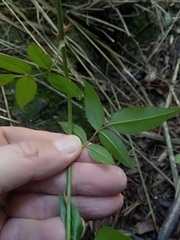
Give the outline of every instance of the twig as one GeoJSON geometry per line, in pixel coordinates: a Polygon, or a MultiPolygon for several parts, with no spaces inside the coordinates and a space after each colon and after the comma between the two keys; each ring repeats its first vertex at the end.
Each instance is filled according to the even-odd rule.
{"type": "MultiPolygon", "coordinates": [[[[163,125],[163,127],[165,135],[167,145],[168,149],[170,164],[173,177],[174,185],[175,185],[175,189],[177,189],[178,179],[178,172],[176,166],[175,159],[173,151],[173,149],[169,132],[167,124],[167,122],[164,122],[163,125]]],[[[180,62],[180,58],[178,58],[177,62],[173,76],[172,81],[172,83],[170,87],[168,97],[166,101],[165,107],[168,108],[170,105],[172,98],[172,94],[174,91],[174,87],[177,77],[179,69],[180,62]]]]}
{"type": "Polygon", "coordinates": [[[168,153],[169,155],[170,164],[172,173],[173,180],[175,188],[175,189],[177,188],[178,180],[178,172],[176,166],[175,159],[173,151],[172,142],[171,144],[171,139],[168,128],[168,126],[166,120],[163,124],[163,127],[166,141],[168,153]]]}
{"type": "Polygon", "coordinates": [[[177,223],[179,218],[180,208],[180,180],[178,184],[179,185],[178,190],[177,189],[178,194],[176,198],[174,200],[170,208],[169,209],[166,217],[165,220],[162,225],[158,235],[158,240],[167,240],[171,234],[174,228],[177,223]]]}
{"type": "MultiPolygon", "coordinates": [[[[158,240],[167,240],[171,234],[179,218],[180,212],[180,178],[178,181],[178,172],[176,167],[175,158],[173,152],[173,150],[168,129],[167,124],[165,121],[163,125],[167,144],[168,148],[170,162],[173,178],[174,184],[176,191],[176,195],[172,204],[160,229],[158,236],[158,240]]],[[[172,80],[172,86],[171,84],[165,107],[169,107],[170,103],[171,102],[174,90],[174,86],[176,81],[179,69],[180,62],[180,58],[178,58],[174,73],[172,80]]]]}
{"type": "Polygon", "coordinates": [[[10,121],[10,126],[13,126],[13,123],[11,122],[13,122],[11,118],[11,115],[9,109],[8,103],[4,89],[3,85],[1,88],[3,96],[6,109],[9,121],[10,121]]]}
{"type": "MultiPolygon", "coordinates": [[[[158,141],[164,142],[165,140],[164,136],[159,135],[154,133],[148,132],[143,132],[139,134],[136,136],[144,137],[158,141]]],[[[178,138],[171,138],[171,143],[174,144],[179,144],[180,146],[180,139],[178,138]]]]}
{"type": "Polygon", "coordinates": [[[143,187],[146,197],[150,211],[150,213],[152,217],[156,230],[157,230],[156,220],[153,210],[150,199],[147,189],[146,185],[143,178],[142,172],[140,167],[139,162],[136,155],[132,141],[130,135],[129,138],[133,154],[138,168],[138,170],[141,180],[143,187]]]}
{"type": "Polygon", "coordinates": [[[6,118],[8,117],[0,116],[0,120],[1,119],[15,123],[20,124],[19,122],[12,119],[6,118]]]}
{"type": "Polygon", "coordinates": [[[126,33],[128,37],[132,36],[132,34],[130,33],[128,28],[119,10],[117,9],[119,8],[117,8],[112,4],[110,0],[107,0],[107,1],[112,8],[114,10],[115,10],[119,17],[122,23],[126,33]]]}

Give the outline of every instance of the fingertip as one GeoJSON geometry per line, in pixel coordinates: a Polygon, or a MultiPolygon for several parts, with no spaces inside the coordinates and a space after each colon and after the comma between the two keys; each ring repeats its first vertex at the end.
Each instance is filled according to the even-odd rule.
{"type": "Polygon", "coordinates": [[[78,152],[79,152],[79,154],[82,149],[82,144],[80,140],[77,136],[73,135],[64,135],[63,139],[62,137],[58,140],[53,141],[54,146],[61,152],[65,154],[70,154],[78,152]]]}
{"type": "Polygon", "coordinates": [[[127,177],[125,173],[122,169],[118,167],[118,168],[117,172],[119,176],[121,181],[120,182],[121,188],[120,188],[122,192],[126,187],[127,183],[127,177]]]}

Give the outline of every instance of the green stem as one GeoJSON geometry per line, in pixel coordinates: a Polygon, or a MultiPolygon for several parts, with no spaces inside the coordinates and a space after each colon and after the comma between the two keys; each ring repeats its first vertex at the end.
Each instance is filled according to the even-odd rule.
{"type": "MultiPolygon", "coordinates": [[[[63,18],[62,5],[61,0],[56,0],[57,13],[58,23],[58,28],[60,41],[63,41],[64,43],[64,29],[63,18]]],[[[69,78],[68,69],[67,59],[65,46],[61,48],[62,57],[63,61],[64,71],[66,77],[69,78]]]]}
{"type": "MultiPolygon", "coordinates": [[[[67,202],[66,229],[66,240],[71,240],[71,167],[69,166],[67,170],[67,185],[66,189],[67,195],[67,202]]],[[[60,41],[64,42],[64,31],[63,18],[62,5],[61,0],[56,0],[57,15],[58,21],[58,30],[60,38],[60,41]]],[[[67,96],[68,112],[68,133],[71,134],[72,134],[72,104],[71,97],[69,96],[67,96]]],[[[68,67],[67,58],[65,44],[61,49],[62,58],[63,62],[65,78],[66,76],[69,80],[68,67]]]]}
{"type": "Polygon", "coordinates": [[[88,145],[96,135],[96,133],[97,135],[99,131],[103,130],[103,129],[108,127],[109,125],[108,124],[101,127],[101,128],[95,131],[95,132],[90,138],[87,142],[83,147],[84,148],[86,148],[88,145]]]}
{"type": "Polygon", "coordinates": [[[83,147],[84,148],[86,148],[91,141],[96,135],[100,130],[96,130],[95,132],[87,142],[83,147]]]}

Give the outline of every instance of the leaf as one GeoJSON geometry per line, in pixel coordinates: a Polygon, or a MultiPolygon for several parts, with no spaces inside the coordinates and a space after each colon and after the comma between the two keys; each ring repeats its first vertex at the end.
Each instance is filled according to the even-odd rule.
{"type": "Polygon", "coordinates": [[[134,168],[133,167],[132,161],[129,155],[126,147],[123,143],[121,139],[113,132],[109,130],[105,129],[98,133],[101,142],[114,157],[120,162],[126,166],[130,168],[134,168]]]}
{"type": "Polygon", "coordinates": [[[65,227],[66,225],[66,219],[67,205],[66,201],[63,195],[59,193],[59,200],[60,212],[60,216],[62,221],[64,225],[65,227]]]}
{"type": "Polygon", "coordinates": [[[94,240],[134,240],[131,237],[127,236],[120,232],[110,227],[104,227],[102,228],[97,232],[94,240]]]}
{"type": "Polygon", "coordinates": [[[134,134],[139,132],[146,131],[158,126],[166,120],[174,116],[178,113],[180,112],[180,108],[172,108],[172,109],[156,107],[130,107],[121,110],[115,113],[110,120],[109,124],[108,125],[112,127],[117,131],[124,134],[134,134]]]}
{"type": "Polygon", "coordinates": [[[82,220],[76,207],[72,202],[71,204],[71,231],[72,229],[71,235],[71,239],[74,240],[79,240],[82,234],[83,230],[82,220]]]}
{"type": "Polygon", "coordinates": [[[104,122],[104,111],[100,100],[98,95],[91,85],[88,82],[84,81],[85,86],[84,91],[85,113],[86,111],[87,118],[89,122],[95,130],[97,130],[101,128],[104,122]]]}
{"type": "Polygon", "coordinates": [[[0,74],[0,87],[5,85],[11,82],[15,77],[15,75],[11,74],[0,74]]]}
{"type": "MultiPolygon", "coordinates": [[[[77,209],[75,205],[71,202],[71,240],[79,240],[82,234],[83,230],[82,220],[77,209]]],[[[67,203],[64,196],[61,194],[59,194],[59,198],[60,214],[62,221],[66,229],[66,221],[67,207],[67,203]]]]}
{"type": "Polygon", "coordinates": [[[16,95],[16,99],[20,107],[21,108],[22,108],[28,103],[32,100],[37,90],[37,85],[33,78],[27,76],[25,77],[20,78],[16,84],[16,89],[15,93],[16,95]]]}
{"type": "Polygon", "coordinates": [[[9,71],[18,73],[23,74],[31,74],[32,69],[31,66],[24,61],[18,58],[14,57],[4,54],[0,53],[0,68],[2,68],[9,71]]]}
{"type": "Polygon", "coordinates": [[[175,156],[175,160],[176,164],[180,164],[180,154],[176,154],[175,156]]]}
{"type": "Polygon", "coordinates": [[[77,97],[75,98],[81,99],[82,97],[82,92],[78,86],[73,82],[71,81],[67,78],[58,74],[54,73],[50,73],[48,77],[48,79],[51,85],[55,88],[61,92],[62,92],[72,97],[77,97]]]}
{"type": "Polygon", "coordinates": [[[108,150],[101,146],[96,144],[91,144],[87,146],[88,152],[92,159],[96,161],[96,162],[100,162],[105,164],[114,165],[114,161],[111,155],[108,151],[108,150]]]}
{"type": "Polygon", "coordinates": [[[36,63],[38,66],[48,70],[51,68],[52,64],[52,60],[50,56],[48,54],[44,53],[42,49],[37,45],[33,43],[29,45],[27,49],[27,53],[28,55],[34,63],[36,63]]]}
{"type": "MultiPolygon", "coordinates": [[[[72,129],[72,134],[73,134],[79,137],[84,145],[85,143],[86,145],[87,140],[87,136],[85,132],[82,127],[78,126],[77,124],[73,124],[72,129]]],[[[68,122],[59,122],[60,125],[63,129],[66,134],[68,134],[68,122]]]]}

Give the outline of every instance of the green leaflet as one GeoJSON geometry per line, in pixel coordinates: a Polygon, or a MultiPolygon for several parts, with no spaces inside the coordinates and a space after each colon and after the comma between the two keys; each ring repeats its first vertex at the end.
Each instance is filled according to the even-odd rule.
{"type": "Polygon", "coordinates": [[[162,123],[166,120],[174,116],[178,113],[180,112],[180,108],[172,108],[172,109],[156,107],[130,107],[121,110],[115,113],[110,120],[109,124],[108,125],[112,127],[117,131],[123,134],[134,134],[139,132],[146,131],[155,127],[156,127],[162,123]]]}
{"type": "Polygon", "coordinates": [[[63,195],[59,193],[59,199],[60,213],[61,219],[65,227],[66,227],[66,219],[67,205],[66,201],[63,195]]]}
{"type": "Polygon", "coordinates": [[[101,142],[107,149],[117,160],[126,166],[130,168],[133,168],[132,161],[125,146],[120,138],[113,132],[109,130],[105,129],[106,130],[102,130],[98,133],[101,142]]]}
{"type": "Polygon", "coordinates": [[[0,68],[6,69],[6,70],[17,73],[22,74],[31,74],[32,69],[31,66],[24,61],[18,58],[14,57],[4,54],[0,53],[0,68]]]}
{"type": "Polygon", "coordinates": [[[11,82],[15,77],[15,75],[11,74],[0,74],[0,87],[5,85],[11,82]]]}
{"type": "Polygon", "coordinates": [[[52,60],[50,56],[48,54],[44,53],[42,49],[37,45],[33,43],[29,45],[27,49],[27,53],[31,60],[38,65],[38,66],[48,70],[51,68],[52,64],[52,60]]]}
{"type": "Polygon", "coordinates": [[[107,149],[99,145],[95,144],[91,144],[87,146],[88,152],[92,159],[96,161],[96,162],[100,162],[105,164],[114,165],[114,161],[111,154],[109,153],[107,149]]]}
{"type": "Polygon", "coordinates": [[[72,202],[71,204],[71,215],[72,213],[71,228],[72,232],[71,233],[71,239],[74,240],[79,240],[82,234],[83,230],[82,220],[76,207],[72,202]]]}
{"type": "MultiPolygon", "coordinates": [[[[86,145],[87,140],[87,136],[85,132],[82,127],[78,126],[77,124],[73,124],[72,129],[72,134],[73,134],[79,137],[84,145],[85,143],[86,145]]],[[[59,123],[63,129],[66,134],[68,134],[68,122],[59,122],[59,123]]]]}
{"type": "Polygon", "coordinates": [[[104,227],[102,228],[97,232],[94,240],[134,240],[131,237],[127,236],[120,232],[110,227],[104,227]]]}
{"type": "Polygon", "coordinates": [[[176,164],[180,164],[180,153],[175,155],[175,160],[176,164]]]}
{"type": "Polygon", "coordinates": [[[82,97],[82,92],[78,86],[73,82],[71,81],[67,78],[58,74],[54,73],[50,72],[52,73],[49,73],[48,78],[49,81],[52,86],[61,92],[62,92],[72,97],[77,97],[75,98],[81,99],[82,97]]]}
{"type": "MultiPolygon", "coordinates": [[[[82,220],[77,209],[75,205],[71,202],[71,240],[79,240],[82,234],[83,230],[82,220]]],[[[66,225],[66,220],[67,204],[65,199],[63,195],[61,194],[59,194],[59,200],[60,210],[60,214],[62,221],[64,225],[65,227],[66,225]]]]}
{"type": "Polygon", "coordinates": [[[89,122],[95,130],[97,130],[101,128],[104,122],[104,111],[98,95],[91,85],[85,81],[84,82],[85,87],[84,90],[84,94],[85,110],[87,118],[89,122]]]}
{"type": "Polygon", "coordinates": [[[21,108],[22,108],[28,103],[32,100],[37,90],[37,85],[33,78],[28,76],[20,78],[16,84],[15,95],[16,93],[16,99],[20,107],[21,108]]]}

